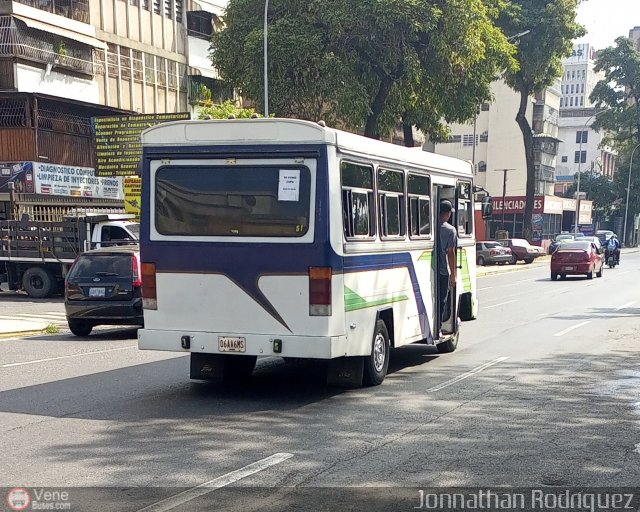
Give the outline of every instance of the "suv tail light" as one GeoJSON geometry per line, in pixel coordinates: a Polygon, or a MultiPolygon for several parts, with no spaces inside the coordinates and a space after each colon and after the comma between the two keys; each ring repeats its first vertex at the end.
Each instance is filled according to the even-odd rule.
{"type": "Polygon", "coordinates": [[[142,263],[141,267],[142,273],[142,284],[143,306],[144,309],[157,310],[157,301],[156,278],[156,267],[155,263],[142,263]]]}
{"type": "Polygon", "coordinates": [[[140,287],[142,284],[142,277],[139,258],[133,253],[132,264],[132,279],[133,283],[132,283],[134,287],[140,287]]]}
{"type": "Polygon", "coordinates": [[[309,316],[331,316],[332,292],[331,286],[332,276],[332,269],[329,267],[309,267],[309,316]]]}

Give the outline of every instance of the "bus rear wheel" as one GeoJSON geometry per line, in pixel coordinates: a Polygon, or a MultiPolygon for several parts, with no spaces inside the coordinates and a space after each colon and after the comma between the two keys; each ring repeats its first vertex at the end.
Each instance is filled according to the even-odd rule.
{"type": "Polygon", "coordinates": [[[388,370],[390,351],[390,340],[386,324],[381,320],[377,320],[372,342],[372,350],[370,356],[365,356],[363,382],[365,386],[374,386],[379,385],[383,382],[388,370]]]}

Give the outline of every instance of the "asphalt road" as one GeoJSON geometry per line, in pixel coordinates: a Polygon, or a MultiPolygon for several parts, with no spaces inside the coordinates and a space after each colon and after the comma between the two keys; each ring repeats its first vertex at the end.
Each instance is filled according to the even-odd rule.
{"type": "MultiPolygon", "coordinates": [[[[640,377],[638,349],[640,342],[640,253],[623,254],[621,267],[605,271],[603,279],[572,278],[552,283],[547,265],[533,265],[525,270],[495,274],[479,279],[480,319],[464,324],[459,347],[454,354],[440,355],[431,347],[411,346],[393,352],[390,373],[382,386],[349,391],[325,387],[322,366],[312,364],[288,365],[274,359],[262,359],[251,382],[240,388],[188,381],[188,357],[178,354],[137,351],[134,330],[103,331],[87,340],[65,335],[0,340],[0,421],[1,439],[0,486],[108,486],[125,501],[113,509],[133,510],[178,493],[177,487],[194,488],[153,510],[206,510],[207,500],[224,497],[229,485],[254,488],[244,510],[286,510],[294,487],[581,486],[636,486],[640,481],[640,377]],[[141,497],[135,487],[149,487],[141,497]],[[285,496],[274,487],[288,487],[285,496]]],[[[333,490],[324,500],[340,499],[340,492],[333,490]]]]}

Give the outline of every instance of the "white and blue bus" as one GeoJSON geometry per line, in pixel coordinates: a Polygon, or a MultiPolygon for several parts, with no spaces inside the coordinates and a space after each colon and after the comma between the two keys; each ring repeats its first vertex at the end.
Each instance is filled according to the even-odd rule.
{"type": "Polygon", "coordinates": [[[380,384],[386,375],[391,348],[418,342],[436,346],[441,353],[455,351],[459,336],[459,320],[473,320],[477,314],[473,179],[472,166],[467,162],[373,140],[306,121],[282,119],[171,122],[153,127],[143,133],[141,248],[145,328],[139,331],[139,349],[191,353],[191,379],[248,377],[260,356],[328,360],[328,383],[351,386],[380,384]],[[450,296],[449,319],[443,322],[437,297],[439,204],[445,198],[456,206],[451,222],[458,229],[457,284],[450,296]]]}

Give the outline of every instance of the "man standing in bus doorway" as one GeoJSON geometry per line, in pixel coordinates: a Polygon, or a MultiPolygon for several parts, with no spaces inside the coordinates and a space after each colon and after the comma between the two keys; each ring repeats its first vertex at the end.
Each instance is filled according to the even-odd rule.
{"type": "Polygon", "coordinates": [[[439,275],[438,290],[439,294],[441,317],[442,323],[450,317],[448,296],[449,290],[455,288],[457,267],[456,263],[457,231],[449,222],[454,211],[452,203],[448,200],[443,200],[440,204],[440,216],[439,239],[438,257],[439,275]]]}

